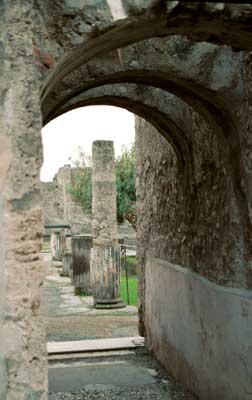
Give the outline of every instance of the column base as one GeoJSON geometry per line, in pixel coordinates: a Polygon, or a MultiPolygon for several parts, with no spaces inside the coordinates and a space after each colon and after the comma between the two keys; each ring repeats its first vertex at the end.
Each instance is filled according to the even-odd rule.
{"type": "Polygon", "coordinates": [[[126,307],[126,304],[124,304],[121,298],[117,298],[119,299],[110,299],[112,300],[106,299],[95,299],[94,308],[99,309],[117,309],[126,307]]]}

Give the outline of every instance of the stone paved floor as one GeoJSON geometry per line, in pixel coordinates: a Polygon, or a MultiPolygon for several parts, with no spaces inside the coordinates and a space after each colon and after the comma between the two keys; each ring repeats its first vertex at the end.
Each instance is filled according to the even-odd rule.
{"type": "Polygon", "coordinates": [[[51,391],[49,395],[49,400],[155,400],[195,400],[196,398],[173,380],[166,373],[149,352],[144,348],[140,348],[134,351],[131,351],[129,355],[98,358],[92,359],[82,359],[77,361],[53,362],[49,363],[49,386],[52,389],[56,387],[62,391],[55,392],[51,391]],[[113,365],[116,370],[116,374],[117,384],[112,383],[114,377],[109,375],[109,368],[113,373],[113,365]],[[73,378],[75,385],[80,387],[75,391],[68,391],[67,388],[73,386],[73,378]],[[107,380],[107,384],[101,383],[104,378],[104,372],[107,380]],[[89,374],[91,383],[87,383],[88,379],[86,374],[89,374]],[[104,371],[100,368],[104,365],[104,371]],[[76,368],[76,373],[72,368],[76,368]]]}
{"type": "Polygon", "coordinates": [[[93,306],[93,298],[90,296],[75,296],[69,278],[61,276],[62,268],[56,267],[57,263],[50,262],[50,254],[43,253],[43,257],[46,262],[46,280],[41,290],[42,296],[42,303],[41,307],[46,323],[48,341],[63,341],[80,340],[113,337],[138,336],[138,330],[137,326],[138,322],[137,308],[133,306],[128,306],[122,309],[114,310],[96,310],[93,306]]]}
{"type": "MultiPolygon", "coordinates": [[[[134,350],[119,352],[108,352],[90,357],[68,356],[68,359],[61,359],[65,356],[49,358],[49,400],[181,400],[195,400],[195,398],[182,387],[169,377],[159,364],[146,348],[142,347],[134,350]]],[[[61,268],[52,263],[48,255],[43,254],[46,263],[46,281],[42,288],[42,312],[46,321],[48,341],[63,341],[80,340],[110,337],[138,336],[137,324],[138,320],[136,307],[128,307],[118,310],[97,310],[93,309],[92,297],[81,297],[73,295],[73,288],[70,284],[70,279],[60,276],[61,268]]]]}

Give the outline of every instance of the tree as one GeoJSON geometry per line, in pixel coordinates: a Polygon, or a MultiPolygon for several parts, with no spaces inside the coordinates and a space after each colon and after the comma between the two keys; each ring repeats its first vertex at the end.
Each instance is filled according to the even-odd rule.
{"type": "Polygon", "coordinates": [[[135,149],[135,145],[132,145],[130,149],[124,147],[122,153],[115,161],[116,182],[117,196],[117,219],[120,224],[127,220],[131,223],[134,228],[136,228],[136,190],[135,186],[136,180],[136,164],[135,149]]]}
{"type": "MultiPolygon", "coordinates": [[[[115,159],[116,188],[117,194],[117,219],[118,223],[122,223],[128,220],[133,227],[136,228],[136,191],[135,187],[136,173],[135,145],[133,145],[129,148],[123,147],[122,154],[115,159]]],[[[77,148],[77,159],[71,160],[76,169],[74,175],[73,183],[69,190],[76,202],[81,205],[85,213],[91,214],[92,210],[92,177],[91,158],[86,156],[82,148],[77,148]]]]}
{"type": "Polygon", "coordinates": [[[72,184],[68,189],[72,195],[75,202],[82,207],[84,212],[90,215],[92,212],[92,176],[91,157],[86,156],[82,148],[78,146],[77,151],[77,159],[70,159],[73,164],[75,168],[73,175],[72,184]]]}

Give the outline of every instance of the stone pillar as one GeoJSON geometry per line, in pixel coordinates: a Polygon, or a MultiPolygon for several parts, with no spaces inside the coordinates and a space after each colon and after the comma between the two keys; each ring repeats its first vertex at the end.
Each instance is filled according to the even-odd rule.
{"type": "Polygon", "coordinates": [[[64,166],[60,168],[57,174],[57,182],[59,185],[62,191],[63,200],[64,212],[64,220],[67,221],[71,220],[70,210],[72,202],[73,202],[71,193],[70,193],[69,189],[72,185],[72,170],[70,165],[64,165],[64,166]]]}
{"type": "Polygon", "coordinates": [[[62,262],[63,270],[62,275],[65,276],[70,276],[70,274],[72,270],[72,251],[67,250],[67,251],[64,252],[62,256],[62,262]]]}
{"type": "Polygon", "coordinates": [[[45,268],[40,256],[42,245],[42,235],[43,229],[39,175],[42,164],[41,117],[41,108],[40,99],[41,83],[33,53],[36,13],[33,9],[34,2],[0,1],[0,135],[0,296],[0,400],[47,399],[47,356],[44,323],[40,310],[40,300],[39,289],[44,280],[45,268]]]}
{"type": "Polygon", "coordinates": [[[92,216],[93,238],[93,246],[91,254],[91,264],[94,305],[97,308],[120,308],[124,306],[120,297],[120,253],[118,244],[117,231],[116,188],[114,157],[114,147],[112,141],[96,141],[93,143],[92,156],[93,171],[92,174],[92,216]]]}
{"type": "Polygon", "coordinates": [[[66,234],[66,251],[70,251],[72,250],[71,243],[72,239],[72,235],[70,234],[66,234]]]}
{"type": "Polygon", "coordinates": [[[82,291],[88,294],[92,293],[91,277],[90,272],[90,256],[92,244],[92,235],[85,234],[87,235],[77,235],[72,237],[72,243],[73,265],[73,283],[75,290],[75,294],[78,294],[82,291]]]}
{"type": "Polygon", "coordinates": [[[64,230],[60,231],[53,231],[51,234],[51,238],[50,245],[51,249],[52,259],[58,261],[62,261],[62,256],[64,252],[66,249],[66,243],[65,234],[64,230]]]}

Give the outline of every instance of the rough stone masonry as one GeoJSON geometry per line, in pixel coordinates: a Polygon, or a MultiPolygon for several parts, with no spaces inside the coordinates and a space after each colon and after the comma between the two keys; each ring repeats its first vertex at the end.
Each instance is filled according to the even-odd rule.
{"type": "Polygon", "coordinates": [[[92,174],[92,214],[93,236],[93,246],[91,250],[91,268],[94,304],[95,308],[120,308],[124,306],[120,297],[120,249],[118,245],[117,220],[116,203],[116,186],[114,156],[114,145],[112,141],[94,141],[92,148],[92,161],[93,165],[92,174]]]}

